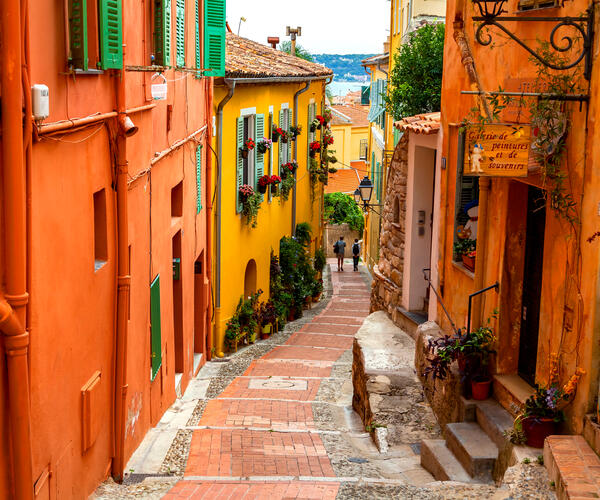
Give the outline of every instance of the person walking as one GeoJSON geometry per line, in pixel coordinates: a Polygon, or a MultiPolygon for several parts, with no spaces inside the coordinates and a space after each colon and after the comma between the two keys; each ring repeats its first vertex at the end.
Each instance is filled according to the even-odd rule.
{"type": "Polygon", "coordinates": [[[346,243],[342,234],[337,241],[334,246],[334,251],[337,257],[338,271],[343,271],[343,267],[344,255],[346,243]]]}
{"type": "Polygon", "coordinates": [[[361,247],[360,249],[360,244],[363,240],[360,241],[356,238],[352,246],[353,261],[354,269],[355,272],[358,271],[358,265],[360,257],[361,247]]]}

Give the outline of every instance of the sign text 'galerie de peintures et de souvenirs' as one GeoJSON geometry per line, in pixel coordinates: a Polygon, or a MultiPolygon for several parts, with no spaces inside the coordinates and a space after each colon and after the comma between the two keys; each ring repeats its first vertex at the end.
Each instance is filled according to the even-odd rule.
{"type": "Polygon", "coordinates": [[[463,170],[463,175],[469,176],[520,177],[526,177],[528,172],[528,161],[530,149],[530,127],[526,125],[485,125],[483,126],[474,126],[467,128],[465,140],[465,158],[463,170]]]}

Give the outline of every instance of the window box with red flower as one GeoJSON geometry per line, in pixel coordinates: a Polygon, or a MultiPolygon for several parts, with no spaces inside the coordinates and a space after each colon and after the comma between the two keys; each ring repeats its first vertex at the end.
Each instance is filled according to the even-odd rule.
{"type": "Polygon", "coordinates": [[[280,137],[284,135],[285,135],[285,131],[279,127],[278,127],[274,125],[272,128],[272,141],[276,143],[277,142],[278,142],[280,137]]]}
{"type": "Polygon", "coordinates": [[[321,147],[321,143],[318,141],[314,141],[309,144],[309,157],[314,158],[318,152],[320,152],[321,147]]]}
{"type": "Polygon", "coordinates": [[[271,196],[275,197],[279,195],[278,194],[279,186],[282,181],[281,177],[280,177],[276,175],[272,175],[270,184],[271,196]]]}
{"type": "Polygon", "coordinates": [[[296,126],[290,126],[289,133],[291,140],[296,140],[296,138],[300,135],[301,135],[302,128],[301,124],[296,126]]]}
{"type": "Polygon", "coordinates": [[[246,224],[250,225],[254,228],[257,224],[257,215],[261,205],[261,195],[253,190],[251,185],[244,184],[239,189],[239,196],[242,207],[241,213],[246,219],[246,224]]]}
{"type": "Polygon", "coordinates": [[[258,179],[258,189],[259,193],[263,194],[267,192],[268,187],[271,183],[271,176],[267,175],[264,175],[258,179]]]}
{"type": "Polygon", "coordinates": [[[240,152],[243,159],[247,159],[250,151],[254,149],[256,145],[253,139],[250,138],[245,141],[244,145],[240,148],[240,152]]]}
{"type": "Polygon", "coordinates": [[[268,138],[264,138],[258,142],[256,146],[259,153],[263,154],[267,153],[270,149],[272,145],[272,141],[268,138]]]}

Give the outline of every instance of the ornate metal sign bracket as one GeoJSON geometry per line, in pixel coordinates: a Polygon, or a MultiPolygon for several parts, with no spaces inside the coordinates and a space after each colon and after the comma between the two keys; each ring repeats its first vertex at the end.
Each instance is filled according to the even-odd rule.
{"type": "Polygon", "coordinates": [[[540,17],[500,16],[503,12],[502,7],[506,0],[474,0],[482,16],[473,16],[473,20],[480,23],[477,27],[475,34],[475,38],[478,43],[484,46],[491,45],[492,37],[488,30],[483,29],[494,25],[516,42],[547,67],[557,70],[566,70],[572,68],[584,60],[584,76],[588,81],[591,75],[592,63],[591,55],[593,36],[593,4],[586,10],[586,15],[579,17],[540,17]],[[582,46],[575,59],[566,62],[562,64],[555,64],[521,40],[504,25],[507,22],[550,22],[555,24],[550,34],[549,43],[553,50],[560,53],[565,53],[573,49],[579,38],[583,41],[582,46]],[[564,27],[574,29],[575,35],[565,35],[557,40],[559,30],[564,27]]]}

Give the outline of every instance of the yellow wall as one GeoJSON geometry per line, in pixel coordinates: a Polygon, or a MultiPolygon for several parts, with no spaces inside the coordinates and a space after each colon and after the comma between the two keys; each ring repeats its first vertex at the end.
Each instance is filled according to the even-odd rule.
{"type": "Polygon", "coordinates": [[[369,132],[369,127],[356,127],[349,124],[339,124],[331,126],[334,139],[333,149],[335,150],[335,155],[339,163],[333,166],[337,168],[344,168],[345,165],[349,166],[351,161],[355,161],[360,159],[360,144],[361,140],[368,140],[369,132]]]}
{"type": "MultiPolygon", "coordinates": [[[[252,259],[256,261],[257,277],[257,288],[264,291],[263,300],[269,299],[269,274],[271,249],[278,255],[280,238],[292,235],[292,191],[287,202],[278,197],[270,200],[266,194],[259,212],[257,227],[253,228],[246,224],[244,219],[236,210],[236,160],[237,156],[236,133],[236,121],[241,115],[243,109],[256,108],[256,114],[265,114],[265,137],[269,132],[269,112],[272,105],[273,122],[278,125],[280,108],[286,104],[294,113],[303,129],[294,146],[298,148],[296,223],[310,222],[315,240],[311,246],[313,253],[315,246],[321,242],[322,231],[321,227],[322,185],[317,183],[314,200],[311,200],[311,187],[307,168],[308,106],[311,101],[315,102],[320,115],[324,94],[324,85],[322,81],[311,82],[310,89],[299,96],[298,109],[293,111],[294,93],[302,88],[304,84],[267,84],[259,85],[237,84],[231,100],[225,105],[223,113],[222,190],[222,236],[221,255],[214,254],[214,260],[221,258],[221,308],[215,311],[215,328],[214,343],[217,355],[224,350],[224,340],[225,324],[233,314],[240,298],[244,292],[244,277],[247,264],[252,259]]],[[[278,155],[279,143],[273,143],[272,153],[265,154],[264,173],[279,174],[278,155]]],[[[227,93],[227,88],[217,81],[214,94],[215,115],[218,104],[227,93]]],[[[216,168],[214,168],[213,185],[217,185],[216,168]]]]}

